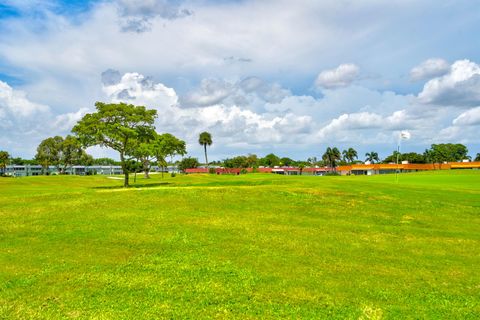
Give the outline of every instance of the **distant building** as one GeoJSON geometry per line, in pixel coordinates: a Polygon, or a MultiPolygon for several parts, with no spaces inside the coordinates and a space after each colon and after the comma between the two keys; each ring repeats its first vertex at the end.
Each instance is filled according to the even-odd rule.
{"type": "MultiPolygon", "coordinates": [[[[26,176],[35,176],[44,174],[55,175],[60,173],[56,166],[50,166],[46,169],[39,165],[7,165],[5,170],[1,169],[0,173],[11,176],[21,177],[26,176]]],[[[66,168],[65,174],[70,175],[92,175],[96,174],[109,175],[115,175],[122,174],[123,172],[120,166],[79,166],[77,165],[66,168]]]]}

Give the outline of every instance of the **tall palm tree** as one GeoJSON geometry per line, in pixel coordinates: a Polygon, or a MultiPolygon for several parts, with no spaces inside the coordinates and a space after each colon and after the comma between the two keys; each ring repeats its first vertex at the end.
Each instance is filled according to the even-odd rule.
{"type": "Polygon", "coordinates": [[[341,154],[338,148],[334,147],[332,148],[328,147],[326,151],[323,155],[322,158],[330,167],[335,168],[336,166],[336,162],[340,160],[341,158],[341,154]]]}
{"type": "Polygon", "coordinates": [[[343,154],[344,161],[351,163],[356,159],[358,158],[358,155],[356,150],[352,148],[347,149],[349,150],[343,150],[342,154],[343,154]]]}
{"type": "Polygon", "coordinates": [[[204,146],[205,160],[207,168],[208,168],[209,164],[208,165],[207,149],[207,145],[209,146],[213,143],[211,134],[208,132],[201,132],[199,136],[199,144],[204,146]]]}
{"type": "Polygon", "coordinates": [[[348,152],[347,150],[343,150],[342,153],[342,157],[344,162],[349,162],[348,152]]]}
{"type": "Polygon", "coordinates": [[[372,152],[367,153],[365,154],[366,158],[366,161],[370,161],[372,163],[379,162],[379,157],[377,152],[372,151],[372,152]]]}

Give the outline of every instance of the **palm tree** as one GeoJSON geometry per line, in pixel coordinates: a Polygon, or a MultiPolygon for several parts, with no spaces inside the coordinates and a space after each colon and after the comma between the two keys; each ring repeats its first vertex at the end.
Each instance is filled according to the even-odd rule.
{"type": "Polygon", "coordinates": [[[477,152],[476,157],[474,161],[480,161],[480,153],[478,153],[477,152]]]}
{"type": "Polygon", "coordinates": [[[299,170],[299,174],[302,175],[303,170],[305,167],[306,166],[302,163],[301,162],[298,166],[299,170]]]}
{"type": "Polygon", "coordinates": [[[207,168],[208,168],[207,145],[210,146],[212,143],[212,137],[210,133],[208,132],[201,132],[199,136],[199,144],[204,146],[205,160],[207,168]]]}
{"type": "Polygon", "coordinates": [[[10,156],[8,152],[6,151],[0,151],[0,168],[5,175],[6,171],[6,167],[10,158],[10,156]]]}
{"type": "Polygon", "coordinates": [[[330,167],[335,168],[336,166],[336,162],[340,160],[341,158],[341,154],[337,147],[332,148],[328,147],[326,151],[323,155],[322,158],[330,167]]]}
{"type": "Polygon", "coordinates": [[[356,159],[358,158],[358,155],[356,150],[352,148],[347,149],[349,150],[343,150],[342,154],[343,154],[344,161],[351,163],[356,159]]]}
{"type": "Polygon", "coordinates": [[[379,162],[379,160],[378,153],[373,151],[369,153],[367,153],[365,154],[366,158],[365,162],[366,161],[368,161],[372,163],[375,163],[375,161],[379,162]]]}

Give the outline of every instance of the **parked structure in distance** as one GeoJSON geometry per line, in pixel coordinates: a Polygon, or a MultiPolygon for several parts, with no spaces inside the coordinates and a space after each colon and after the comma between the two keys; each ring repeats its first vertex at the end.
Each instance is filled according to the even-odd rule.
{"type": "MultiPolygon", "coordinates": [[[[49,166],[48,169],[45,168],[40,165],[7,165],[5,169],[6,170],[0,169],[0,173],[9,176],[21,177],[24,176],[36,176],[45,174],[52,175],[61,174],[56,166],[49,166]]],[[[122,174],[122,170],[120,166],[86,166],[76,165],[67,168],[65,174],[72,175],[91,175],[96,174],[109,175],[113,175],[122,174]]]]}
{"type": "MultiPolygon", "coordinates": [[[[50,175],[56,175],[61,174],[56,166],[49,166],[48,170],[39,165],[7,165],[5,169],[0,168],[0,175],[19,177],[30,176],[35,176],[47,174],[50,175]]],[[[87,166],[75,165],[67,168],[65,174],[70,175],[119,175],[123,174],[121,166],[112,165],[108,166],[99,166],[101,165],[87,166]]],[[[168,167],[163,168],[164,173],[177,173],[179,169],[175,166],[168,166],[168,167]]],[[[163,172],[161,167],[155,166],[151,166],[151,172],[163,172]]]]}

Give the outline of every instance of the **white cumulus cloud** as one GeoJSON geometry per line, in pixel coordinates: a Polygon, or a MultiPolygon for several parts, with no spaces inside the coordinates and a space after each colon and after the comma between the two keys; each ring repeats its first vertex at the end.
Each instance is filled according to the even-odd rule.
{"type": "Polygon", "coordinates": [[[88,113],[89,109],[87,108],[82,108],[78,110],[79,111],[63,114],[57,115],[54,120],[53,123],[53,127],[60,131],[68,131],[72,129],[75,125],[84,115],[88,113]]]}
{"type": "Polygon", "coordinates": [[[44,139],[50,136],[67,134],[78,120],[86,113],[87,109],[83,108],[76,112],[56,115],[49,106],[31,101],[25,92],[13,88],[5,82],[0,81],[0,134],[2,147],[10,151],[14,156],[25,155],[33,156],[37,145],[44,139]]]}
{"type": "Polygon", "coordinates": [[[354,64],[340,64],[337,68],[329,70],[325,70],[321,72],[317,77],[316,82],[316,86],[330,89],[349,86],[353,81],[357,79],[359,72],[359,67],[354,64]]]}
{"type": "Polygon", "coordinates": [[[419,65],[411,69],[410,76],[411,80],[416,81],[428,79],[441,76],[446,74],[450,69],[450,65],[446,60],[438,58],[432,58],[423,62],[419,65]]]}
{"type": "Polygon", "coordinates": [[[470,106],[474,106],[480,104],[480,67],[477,63],[467,60],[459,60],[452,64],[450,71],[443,76],[432,79],[425,84],[423,90],[418,94],[419,101],[425,104],[430,104],[448,106],[457,106],[461,107],[470,106]]]}
{"type": "Polygon", "coordinates": [[[28,117],[38,113],[49,112],[49,107],[45,105],[35,103],[30,101],[27,97],[25,92],[17,90],[15,90],[6,83],[0,80],[0,116],[3,115],[4,117],[8,114],[15,118],[22,117],[28,117]]]}
{"type": "Polygon", "coordinates": [[[291,112],[259,112],[237,103],[240,99],[249,106],[251,102],[258,103],[269,101],[277,101],[289,92],[275,84],[270,85],[259,79],[250,79],[233,83],[222,80],[208,79],[201,81],[199,88],[180,100],[174,89],[169,88],[138,73],[126,73],[121,77],[114,71],[109,71],[103,78],[103,89],[108,98],[114,102],[126,102],[134,104],[141,104],[157,110],[159,116],[156,123],[157,130],[163,132],[168,131],[188,141],[189,147],[198,148],[196,141],[198,133],[205,130],[210,131],[217,141],[222,141],[231,145],[251,146],[261,144],[268,144],[292,141],[309,132],[313,125],[313,119],[308,115],[298,115],[291,112]]]}
{"type": "Polygon", "coordinates": [[[135,73],[126,73],[117,81],[109,79],[107,82],[104,72],[103,83],[103,90],[113,102],[127,101],[130,103],[137,105],[143,105],[150,108],[158,109],[164,106],[170,106],[176,104],[178,99],[175,90],[160,83],[156,83],[151,79],[141,74],[133,72],[135,73]]]}
{"type": "Polygon", "coordinates": [[[476,107],[469,110],[461,114],[456,118],[453,121],[453,125],[458,126],[465,126],[480,125],[480,107],[476,107]]]}

